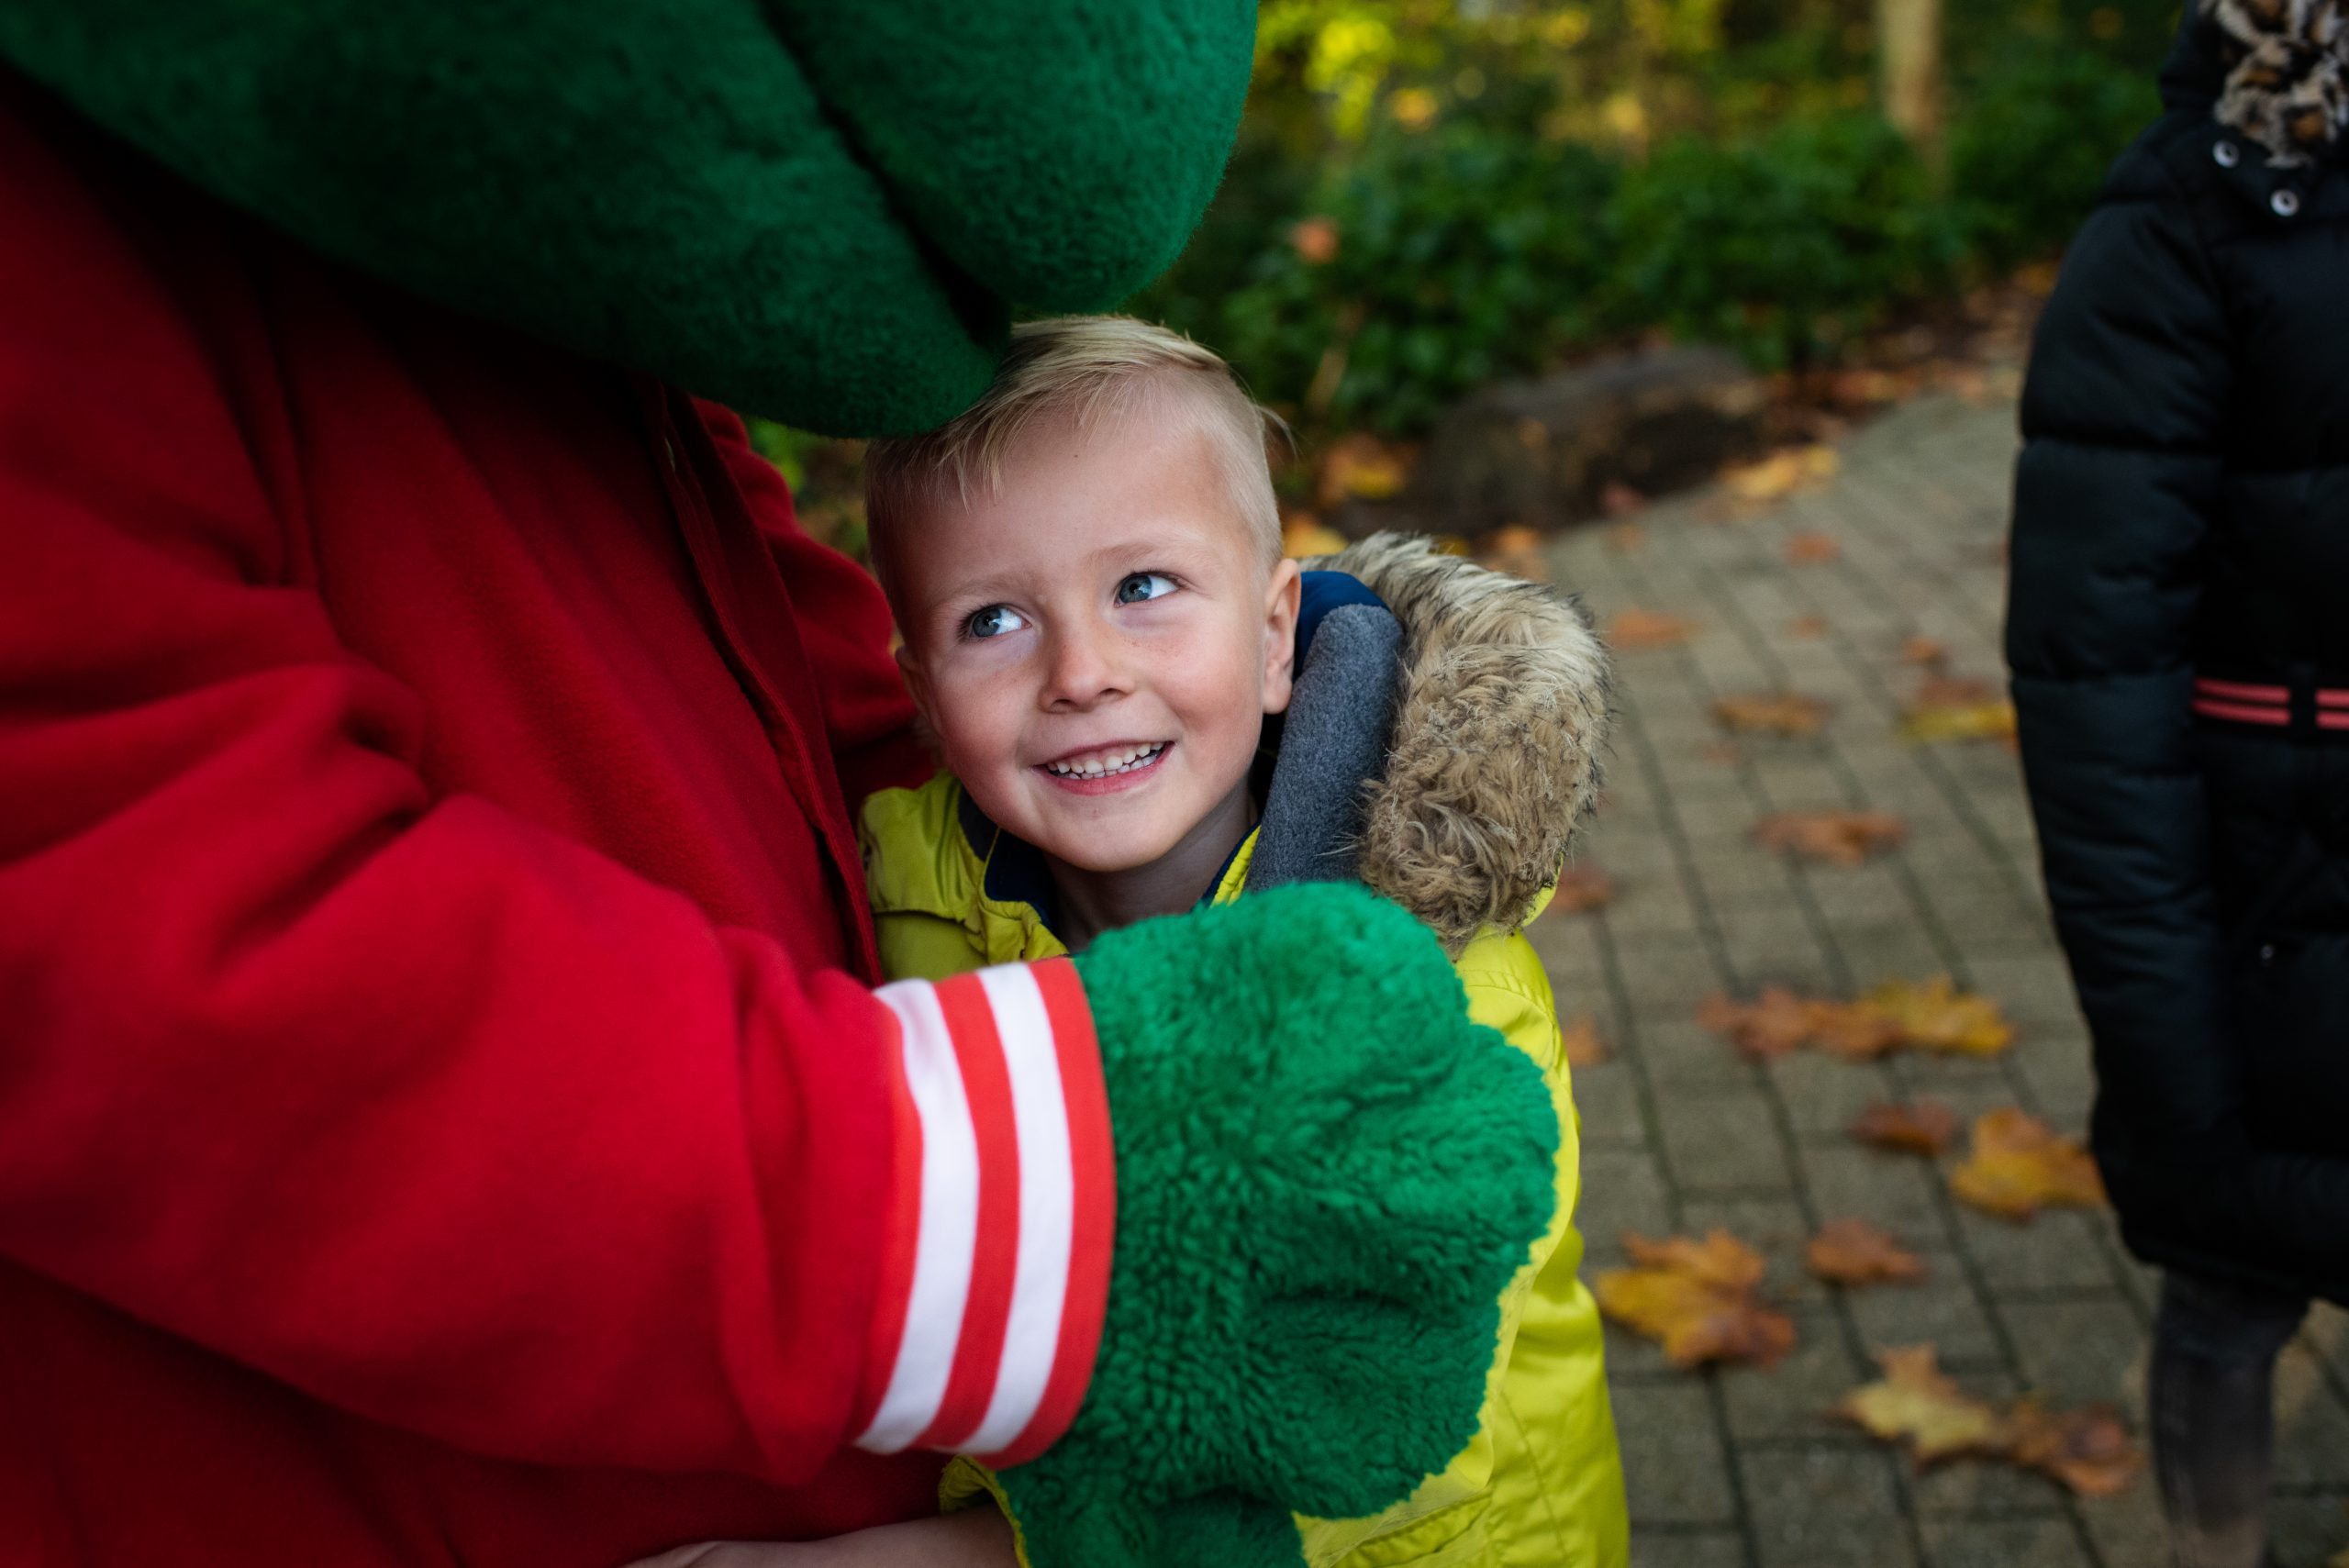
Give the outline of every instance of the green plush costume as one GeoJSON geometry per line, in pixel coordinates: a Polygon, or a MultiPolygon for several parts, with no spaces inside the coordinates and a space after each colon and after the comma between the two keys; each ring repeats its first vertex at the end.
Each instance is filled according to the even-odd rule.
{"type": "Polygon", "coordinates": [[[1243,102],[1255,11],[1249,0],[1072,0],[1061,5],[800,0],[484,0],[480,5],[382,0],[13,0],[0,7],[0,51],[104,123],[216,193],[321,250],[460,308],[517,325],[587,354],[650,371],[695,393],[826,433],[870,435],[934,428],[976,399],[1001,352],[1011,308],[1097,309],[1144,283],[1172,261],[1212,193],[1243,102]]]}
{"type": "MultiPolygon", "coordinates": [[[[0,52],[124,139],[317,249],[449,305],[814,430],[872,435],[934,427],[974,399],[994,369],[1014,308],[1097,309],[1148,280],[1174,257],[1210,195],[1243,102],[1254,18],[1252,0],[0,0],[0,52]]],[[[1043,1458],[1005,1473],[1039,1565],[1296,1562],[1292,1513],[1364,1515],[1403,1495],[1467,1440],[1483,1396],[1502,1289],[1550,1218],[1556,1124],[1540,1073],[1495,1033],[1467,1023],[1452,967],[1416,921],[1362,893],[1319,887],[1107,936],[1081,963],[1101,1043],[1118,1160],[1118,1235],[1103,1341],[1077,1421],[1043,1458]]]]}

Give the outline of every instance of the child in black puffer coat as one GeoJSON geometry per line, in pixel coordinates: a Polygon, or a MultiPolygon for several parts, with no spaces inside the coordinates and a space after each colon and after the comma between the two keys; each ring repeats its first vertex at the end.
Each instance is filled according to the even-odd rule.
{"type": "Polygon", "coordinates": [[[2132,1250],[2165,1269],[2150,1389],[2156,1464],[2182,1562],[2251,1565],[2263,1555],[2273,1363],[2315,1296],[2349,1300],[2349,179],[2342,135],[2349,117],[2349,18],[2329,0],[2193,0],[2162,84],[2168,112],[2121,157],[2071,252],[2040,328],[2023,404],[2007,648],[2051,902],[2094,1040],[2099,1085],[2093,1142],[2132,1250]]]}

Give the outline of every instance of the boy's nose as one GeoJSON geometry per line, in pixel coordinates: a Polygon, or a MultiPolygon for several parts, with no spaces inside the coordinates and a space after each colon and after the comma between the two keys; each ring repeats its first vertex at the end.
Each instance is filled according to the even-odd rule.
{"type": "Polygon", "coordinates": [[[1129,663],[1122,656],[1122,640],[1108,628],[1096,624],[1082,624],[1059,629],[1051,638],[1049,662],[1041,696],[1046,709],[1061,711],[1084,711],[1108,698],[1129,694],[1133,687],[1129,663]]]}

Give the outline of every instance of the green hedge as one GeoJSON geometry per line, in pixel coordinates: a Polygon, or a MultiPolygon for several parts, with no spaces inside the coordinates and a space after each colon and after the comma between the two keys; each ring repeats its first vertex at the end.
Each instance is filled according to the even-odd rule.
{"type": "Polygon", "coordinates": [[[1575,351],[1653,329],[1735,348],[1768,369],[1832,355],[1842,339],[1898,306],[2060,246],[2088,208],[2109,161],[2158,109],[2147,73],[2103,54],[2024,42],[1984,68],[1950,126],[1947,178],[1932,179],[1906,142],[1869,111],[1828,108],[1738,134],[1675,136],[1637,161],[1543,133],[1522,116],[1451,111],[1418,131],[1386,117],[1310,178],[1299,178],[1294,149],[1246,144],[1200,237],[1174,272],[1128,307],[1168,322],[1226,353],[1260,396],[1310,427],[1416,432],[1468,388],[1495,377],[1531,373],[1575,351]]]}
{"type": "Polygon", "coordinates": [[[1932,198],[1925,172],[1908,143],[1878,118],[1849,114],[1813,123],[1790,123],[1742,145],[1713,146],[1689,138],[1675,141],[1626,175],[1609,217],[1622,320],[1666,326],[1681,338],[1731,345],[1765,369],[1810,359],[1851,332],[1872,323],[1888,305],[1947,288],[1965,244],[1953,211],[1932,198]]]}
{"type": "Polygon", "coordinates": [[[1973,250],[1991,264],[2007,264],[2061,248],[2089,209],[2111,160],[2160,110],[2152,77],[2090,52],[2034,50],[2021,55],[1978,86],[1953,130],[1950,151],[1952,183],[1973,250]]]}

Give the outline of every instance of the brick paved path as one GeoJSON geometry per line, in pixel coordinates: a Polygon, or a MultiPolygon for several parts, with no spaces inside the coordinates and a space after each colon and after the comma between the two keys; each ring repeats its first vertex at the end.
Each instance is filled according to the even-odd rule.
{"type": "MultiPolygon", "coordinates": [[[[1837,1568],[1841,1565],[2155,1568],[2164,1561],[2150,1476],[2113,1499],[2073,1501],[2049,1482],[1966,1461],[1924,1473],[1820,1412],[1873,1373],[1869,1349],[1931,1340],[1959,1381],[1984,1396],[2040,1389],[2062,1404],[2117,1399],[2141,1432],[2152,1277],[2125,1256],[2106,1217],[2056,1211],[2018,1227],[1957,1207],[1924,1162],[1860,1149],[1842,1128],[1869,1100],[1928,1093],[1971,1115],[2016,1103],[2071,1132],[2083,1129],[2090,1089],[2086,1039],[2047,921],[2016,760],[1995,743],[1916,747],[1898,738],[1895,719],[1920,676],[1897,657],[1912,633],[1944,642],[1954,673],[1999,676],[2000,544],[2014,440],[2012,405],[1973,406],[1944,395],[1910,404],[1855,435],[1836,480],[1750,521],[1710,522],[1703,495],[1651,509],[1634,550],[1594,528],[1565,538],[1552,557],[1557,581],[1582,593],[1601,621],[1633,605],[1701,621],[1686,648],[1625,652],[1609,797],[1586,852],[1618,881],[1617,897],[1599,913],[1544,918],[1533,928],[1566,1014],[1593,1013],[1618,1058],[1577,1073],[1592,1267],[1616,1266],[1621,1229],[1658,1235],[1724,1226],[1767,1251],[1773,1288],[1798,1321],[1799,1347],[1775,1370],[1683,1374],[1644,1342],[1609,1328],[1609,1355],[1641,1568],[1837,1568]],[[1829,995],[1942,973],[2001,1001],[2021,1035],[2010,1054],[1986,1062],[1907,1056],[1873,1067],[1801,1052],[1765,1068],[1746,1063],[1693,1021],[1698,1000],[1715,987],[1742,996],[1767,981],[1829,995]],[[1747,841],[1762,812],[1829,806],[1889,808],[1908,820],[1908,847],[1857,869],[1794,865],[1747,841]],[[1808,1281],[1798,1251],[1817,1223],[1847,1214],[1873,1218],[1928,1257],[1929,1281],[1847,1294],[1808,1281]],[[1709,706],[1717,696],[1788,687],[1833,701],[1836,712],[1817,740],[1742,740],[1725,762],[1709,706]],[[1787,535],[1825,532],[1842,546],[1835,562],[1789,566],[1787,535]],[[1822,617],[1826,633],[1806,639],[1789,623],[1822,617]]],[[[2280,1373],[2277,1549],[2293,1568],[2349,1546],[2349,1319],[2330,1311],[2314,1319],[2280,1373]]]]}

